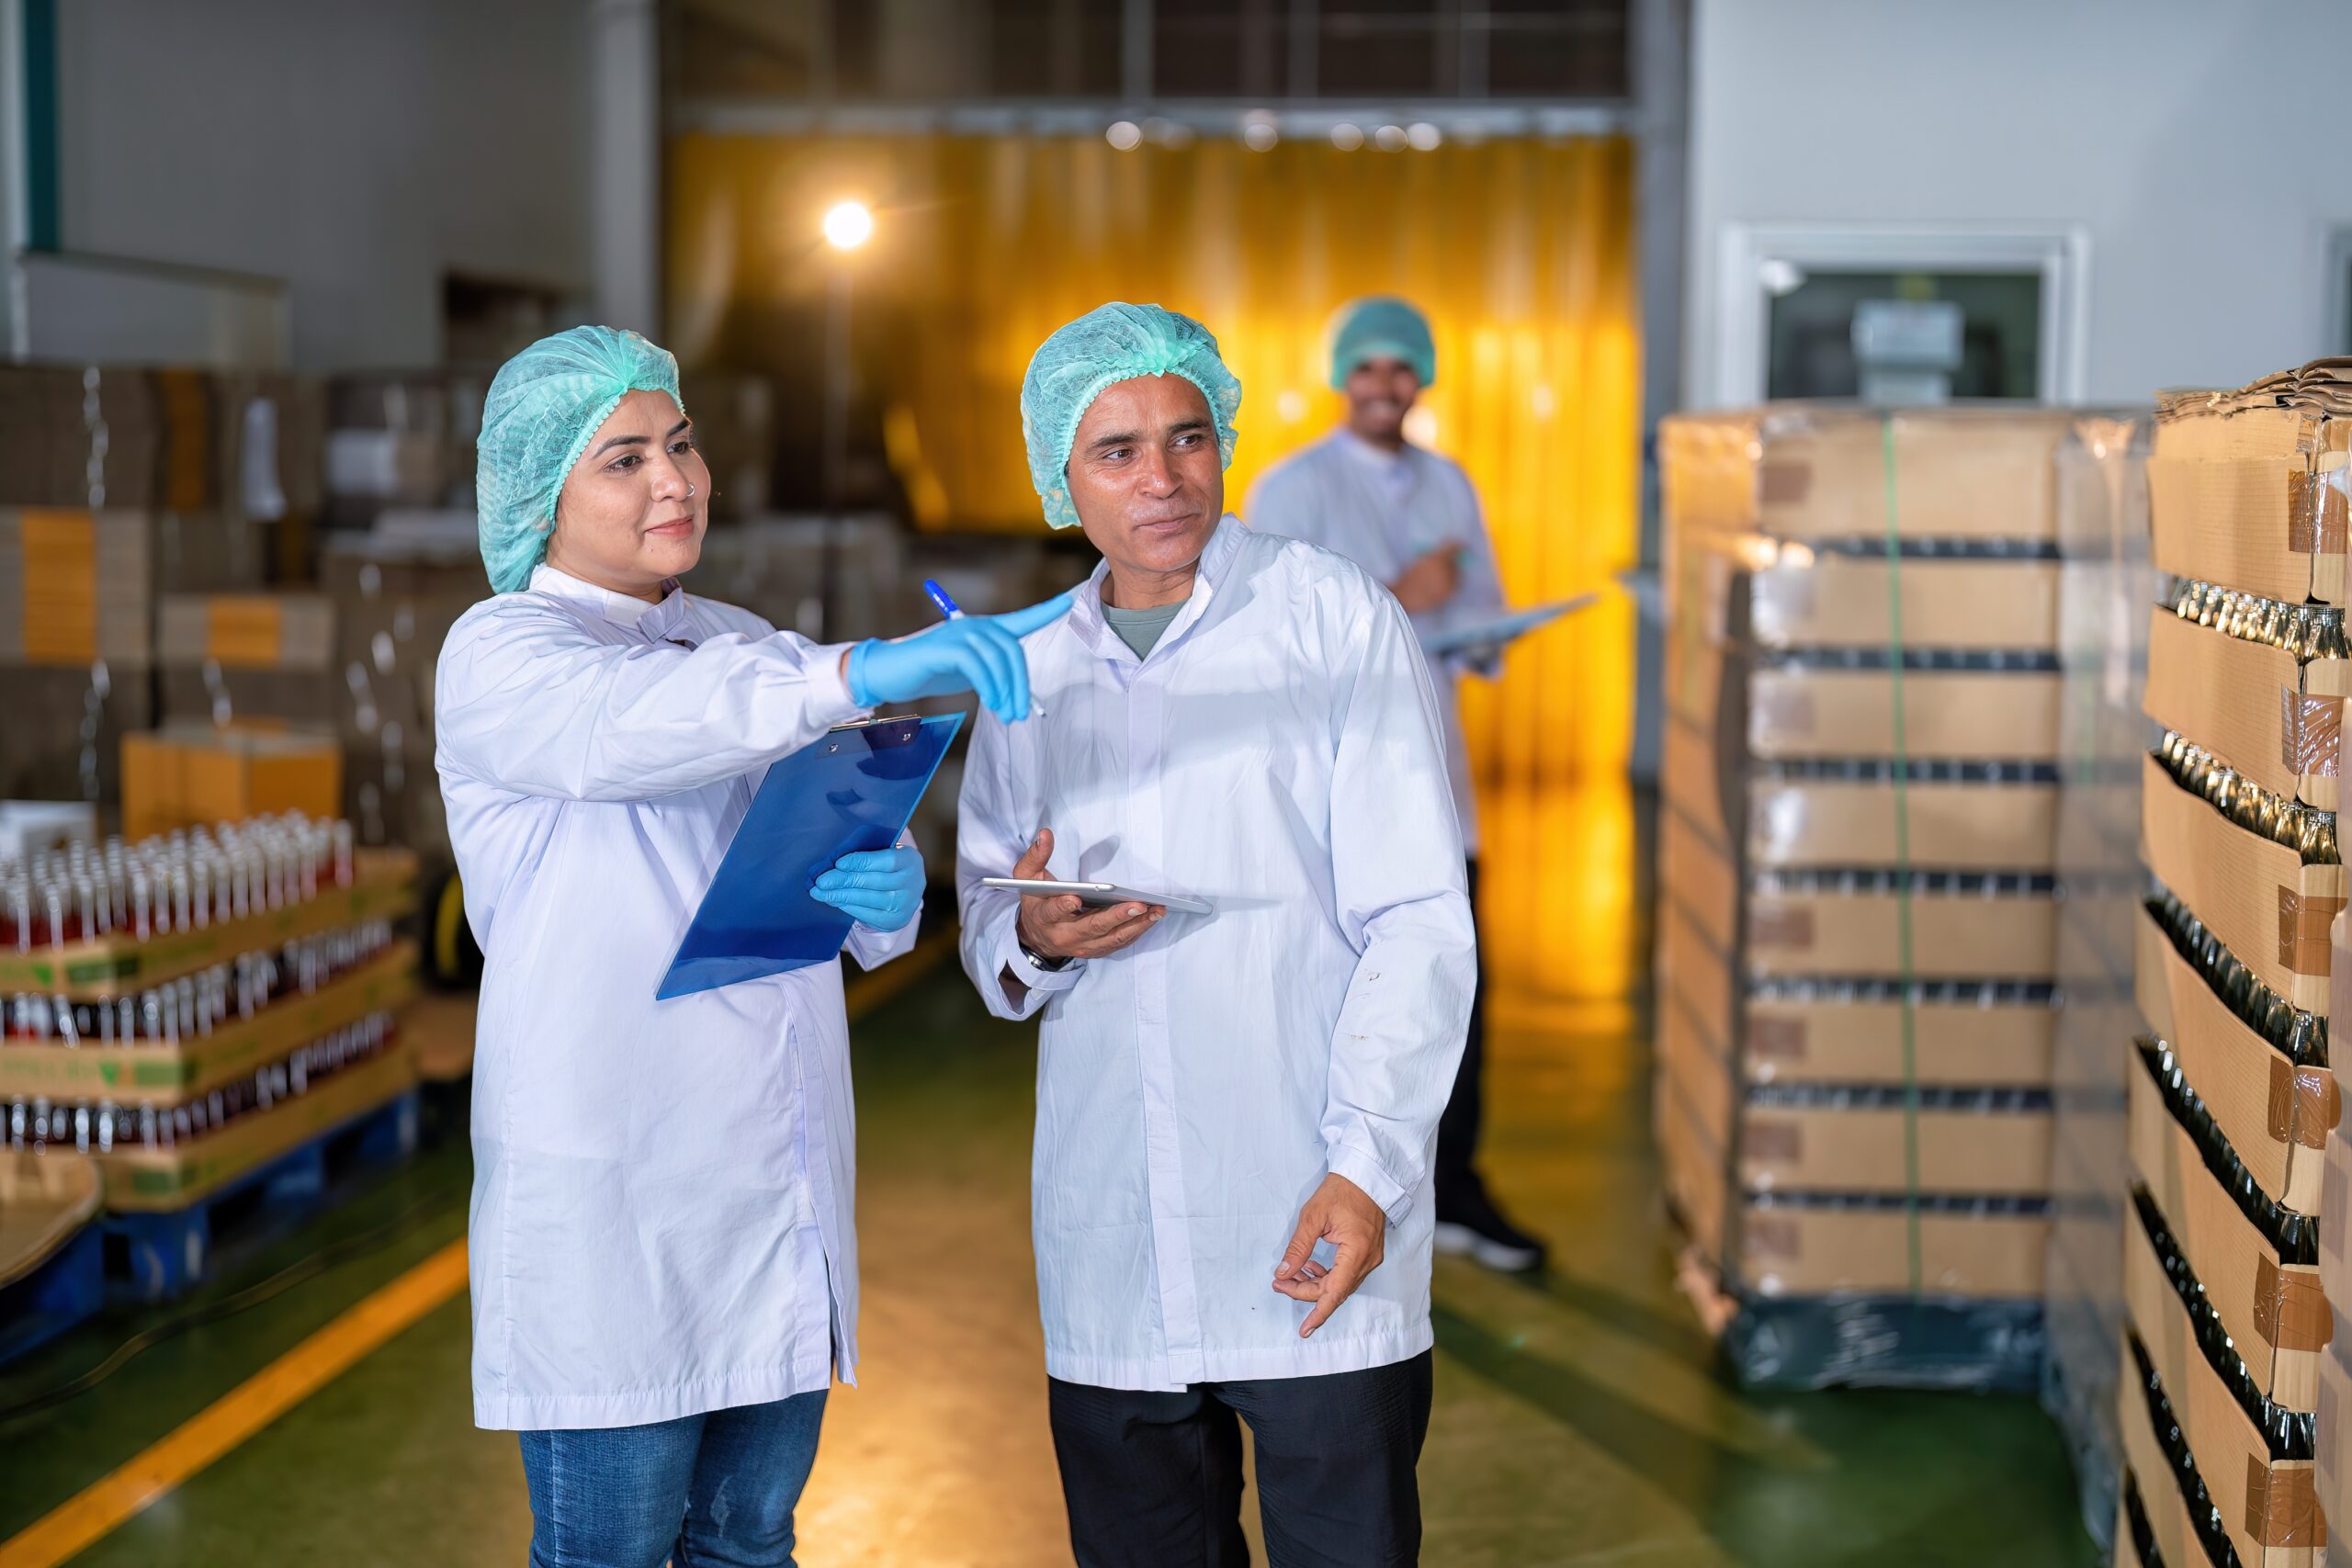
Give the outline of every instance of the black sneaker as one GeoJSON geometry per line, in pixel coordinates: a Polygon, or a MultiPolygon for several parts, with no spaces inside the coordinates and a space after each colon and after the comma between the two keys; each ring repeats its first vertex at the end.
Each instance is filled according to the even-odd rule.
{"type": "Polygon", "coordinates": [[[1546,1258],[1544,1243],[1513,1226],[1482,1191],[1474,1201],[1446,1211],[1436,1222],[1433,1245],[1439,1253],[1467,1257],[1486,1267],[1505,1273],[1523,1273],[1541,1269],[1546,1258]]]}

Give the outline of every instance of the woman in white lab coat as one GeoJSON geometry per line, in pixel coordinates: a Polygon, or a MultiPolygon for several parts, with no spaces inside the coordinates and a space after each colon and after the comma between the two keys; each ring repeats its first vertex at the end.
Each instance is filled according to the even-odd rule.
{"type": "MultiPolygon", "coordinates": [[[[1017,638],[1068,607],[1061,599],[1011,616],[950,622],[893,643],[821,646],[678,588],[698,556],[711,488],[667,353],[630,333],[582,327],[537,343],[503,368],[490,391],[478,448],[481,544],[494,596],[466,613],[446,641],[435,682],[436,761],[471,926],[485,953],[475,1072],[470,1251],[477,1424],[521,1432],[539,1566],[791,1562],[793,1508],[808,1472],[831,1376],[854,1382],[857,1301],[853,1124],[841,968],[835,962],[656,1003],[657,985],[768,764],[878,704],[968,689],[1007,721],[1028,713],[1027,671],[1017,638]]],[[[869,967],[911,946],[923,882],[921,859],[903,839],[898,848],[844,857],[812,890],[854,918],[847,949],[869,967]]]]}

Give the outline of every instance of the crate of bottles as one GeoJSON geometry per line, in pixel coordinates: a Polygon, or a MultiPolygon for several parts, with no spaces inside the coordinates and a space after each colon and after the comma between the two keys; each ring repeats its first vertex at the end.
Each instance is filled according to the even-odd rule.
{"type": "Polygon", "coordinates": [[[414,904],[414,861],[403,852],[355,851],[348,823],[287,815],[127,842],[115,840],[0,867],[0,1129],[14,1148],[73,1147],[94,1155],[106,1175],[109,1210],[186,1205],[405,1091],[414,1083],[414,1065],[397,1027],[398,1010],[414,993],[415,947],[394,925],[414,904]]]}

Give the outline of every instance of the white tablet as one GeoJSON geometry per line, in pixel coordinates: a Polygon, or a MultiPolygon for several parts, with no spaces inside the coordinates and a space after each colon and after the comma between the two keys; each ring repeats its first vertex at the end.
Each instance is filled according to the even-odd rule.
{"type": "Polygon", "coordinates": [[[1136,903],[1162,907],[1172,912],[1203,915],[1213,913],[1211,903],[1193,897],[1142,892],[1107,883],[1047,880],[993,876],[981,879],[981,886],[1036,897],[1074,895],[1088,906],[1107,907],[1124,903],[1136,903]]]}

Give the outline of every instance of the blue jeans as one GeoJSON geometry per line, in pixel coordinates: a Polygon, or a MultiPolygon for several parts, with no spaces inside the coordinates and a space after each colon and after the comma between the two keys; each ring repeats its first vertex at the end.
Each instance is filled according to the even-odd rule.
{"type": "Polygon", "coordinates": [[[734,1408],[637,1427],[522,1432],[520,1438],[534,1521],[530,1568],[660,1568],[666,1559],[679,1568],[793,1568],[794,1510],[815,1458],[826,1395],[821,1390],[770,1404],[734,1408]]]}

